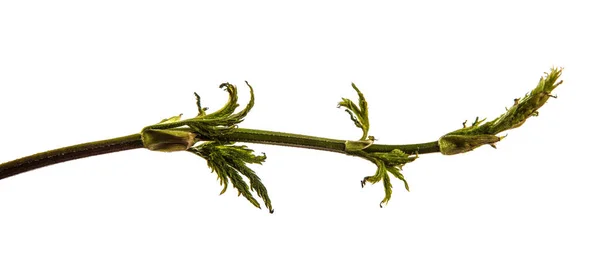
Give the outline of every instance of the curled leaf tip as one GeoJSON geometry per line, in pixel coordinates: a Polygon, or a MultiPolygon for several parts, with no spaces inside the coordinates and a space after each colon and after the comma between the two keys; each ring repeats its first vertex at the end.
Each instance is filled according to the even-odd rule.
{"type": "Polygon", "coordinates": [[[365,185],[368,177],[365,177],[365,178],[361,180],[361,188],[364,188],[365,185]]]}

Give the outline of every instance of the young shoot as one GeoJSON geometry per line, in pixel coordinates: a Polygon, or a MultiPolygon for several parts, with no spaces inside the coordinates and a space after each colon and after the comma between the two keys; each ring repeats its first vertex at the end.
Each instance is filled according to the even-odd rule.
{"type": "Polygon", "coordinates": [[[155,124],[144,127],[141,132],[121,137],[76,145],[43,152],[0,164],[0,179],[5,178],[39,168],[71,160],[132,149],[145,148],[151,151],[166,152],[187,151],[204,159],[211,170],[215,173],[222,188],[221,194],[225,193],[230,185],[254,206],[261,209],[260,199],[269,212],[273,213],[274,209],[265,186],[259,177],[248,165],[253,164],[260,164],[266,160],[265,154],[255,154],[253,150],[239,143],[255,143],[313,149],[339,153],[362,158],[376,165],[375,173],[361,179],[361,185],[383,183],[384,196],[380,203],[380,207],[389,202],[392,194],[392,177],[399,179],[408,192],[409,186],[401,171],[403,166],[416,160],[421,154],[438,153],[445,155],[453,155],[472,151],[480,146],[489,145],[495,148],[495,144],[504,138],[503,132],[519,127],[529,118],[539,114],[538,110],[552,97],[553,90],[563,82],[559,80],[562,72],[562,68],[553,68],[541,78],[536,87],[522,98],[514,99],[513,104],[503,114],[492,120],[476,118],[469,126],[465,121],[462,128],[442,135],[438,140],[424,143],[397,145],[377,144],[375,138],[369,134],[370,127],[367,99],[353,82],[352,87],[358,95],[357,103],[345,97],[338,103],[338,107],[343,107],[356,127],[362,130],[362,135],[355,140],[342,140],[288,133],[251,129],[238,128],[238,124],[243,121],[254,105],[253,88],[246,82],[250,92],[250,101],[239,111],[237,87],[225,82],[219,86],[228,93],[229,99],[222,108],[212,113],[207,113],[207,108],[201,106],[200,96],[195,94],[198,113],[195,117],[184,119],[179,115],[164,119],[155,124]]]}

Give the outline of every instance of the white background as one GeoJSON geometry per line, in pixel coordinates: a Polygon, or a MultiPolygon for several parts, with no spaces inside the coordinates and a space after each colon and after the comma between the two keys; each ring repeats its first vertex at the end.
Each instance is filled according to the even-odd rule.
{"type": "Polygon", "coordinates": [[[143,127],[175,114],[195,115],[194,90],[213,111],[224,103],[227,95],[216,87],[224,80],[239,85],[242,104],[249,99],[243,80],[248,80],[256,90],[256,106],[241,126],[353,140],[361,135],[343,110],[334,108],[341,97],[357,98],[349,83],[355,82],[370,101],[371,133],[382,143],[411,143],[432,141],[478,116],[493,118],[535,86],[540,76],[552,66],[564,67],[563,83],[537,117],[509,133],[496,150],[486,147],[458,156],[425,155],[403,168],[412,190],[407,194],[398,180],[388,207],[377,206],[384,195],[381,183],[360,188],[360,180],[376,171],[371,163],[341,154],[249,144],[254,150],[268,154],[264,166],[253,166],[266,185],[276,210],[275,215],[253,207],[232,189],[219,197],[221,187],[202,159],[188,153],[159,153],[137,150],[83,159],[36,170],[0,181],[0,266],[296,266],[599,266],[600,231],[597,159],[598,82],[600,55],[598,7],[573,1],[508,2],[422,1],[418,4],[376,1],[354,2],[303,1],[296,3],[265,2],[101,1],[1,1],[0,10],[0,162],[59,147],[138,132],[143,127]]]}

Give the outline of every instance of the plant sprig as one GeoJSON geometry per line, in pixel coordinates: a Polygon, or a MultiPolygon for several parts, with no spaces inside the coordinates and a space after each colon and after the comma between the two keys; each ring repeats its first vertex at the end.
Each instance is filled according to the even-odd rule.
{"type": "Polygon", "coordinates": [[[370,126],[367,101],[362,93],[353,82],[352,86],[358,95],[358,103],[344,97],[337,107],[343,107],[356,127],[361,129],[363,135],[357,140],[341,140],[287,133],[239,128],[238,125],[243,121],[254,105],[253,88],[246,82],[250,92],[250,100],[244,108],[235,113],[239,106],[237,87],[226,82],[219,86],[229,94],[228,100],[220,110],[207,114],[207,108],[201,106],[200,96],[195,93],[198,115],[188,119],[181,119],[182,115],[172,116],[157,123],[143,128],[141,133],[66,147],[39,153],[0,164],[0,179],[61,162],[97,155],[140,148],[163,152],[188,151],[206,160],[208,167],[212,169],[223,188],[221,194],[225,193],[230,184],[255,207],[262,207],[255,197],[260,198],[269,211],[273,213],[273,207],[266,188],[257,174],[247,164],[262,164],[266,159],[266,155],[256,155],[253,150],[237,142],[299,147],[334,152],[360,157],[376,165],[375,173],[361,180],[361,187],[368,183],[382,183],[384,188],[384,197],[380,203],[381,207],[390,201],[392,193],[392,176],[402,181],[405,189],[409,190],[408,183],[401,172],[404,165],[414,161],[421,154],[441,152],[444,156],[468,152],[483,145],[493,146],[505,136],[496,136],[505,131],[519,127],[529,118],[539,114],[538,109],[543,106],[552,95],[553,90],[563,82],[558,80],[562,73],[562,68],[553,68],[540,79],[536,87],[522,98],[515,99],[513,105],[497,118],[487,122],[478,118],[468,127],[465,121],[462,128],[445,134],[436,141],[418,144],[396,145],[376,144],[373,136],[369,135],[370,126]]]}
{"type": "Polygon", "coordinates": [[[352,86],[358,94],[360,104],[356,104],[351,100],[344,97],[337,107],[346,107],[345,111],[349,113],[351,119],[358,128],[362,129],[363,134],[358,141],[346,141],[346,150],[349,154],[363,158],[375,164],[376,168],[375,174],[364,178],[360,183],[363,188],[367,182],[374,184],[379,182],[383,182],[385,196],[380,203],[380,207],[388,203],[391,198],[392,192],[392,185],[389,173],[390,174],[402,181],[406,190],[409,191],[409,185],[400,171],[405,164],[413,161],[419,156],[415,155],[409,155],[399,149],[394,149],[389,152],[368,152],[363,151],[374,143],[375,138],[368,135],[369,129],[368,104],[363,94],[353,82],[352,86]]]}

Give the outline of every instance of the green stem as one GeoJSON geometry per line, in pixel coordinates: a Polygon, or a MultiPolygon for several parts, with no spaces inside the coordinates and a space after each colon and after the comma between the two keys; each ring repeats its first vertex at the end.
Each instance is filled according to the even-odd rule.
{"type": "MultiPolygon", "coordinates": [[[[222,141],[241,142],[256,143],[285,146],[305,148],[348,154],[345,148],[346,144],[346,140],[333,139],[296,134],[270,131],[239,128],[232,133],[216,139],[222,141]]],[[[374,144],[363,150],[366,152],[389,152],[395,149],[399,149],[408,154],[413,154],[417,153],[422,154],[440,152],[437,141],[425,143],[402,145],[392,145],[374,144]]]]}
{"type": "MultiPolygon", "coordinates": [[[[115,152],[140,148],[144,147],[139,133],[126,136],[76,145],[43,152],[4,163],[0,165],[0,179],[43,167],[71,160],[115,152]]],[[[255,143],[306,148],[348,154],[345,148],[346,140],[340,140],[288,133],[260,130],[239,128],[229,134],[213,139],[201,139],[204,141],[222,141],[255,143]]],[[[403,145],[384,145],[374,144],[363,150],[366,152],[389,152],[395,149],[399,149],[408,154],[413,154],[417,153],[422,154],[439,152],[438,141],[427,143],[403,145]]],[[[180,128],[182,130],[188,130],[190,129],[180,128]]]]}
{"type": "Polygon", "coordinates": [[[144,147],[142,143],[140,134],[134,134],[126,136],[75,145],[47,151],[28,156],[1,164],[0,165],[0,179],[6,178],[18,174],[39,168],[67,161],[103,154],[140,148],[144,147]]]}

